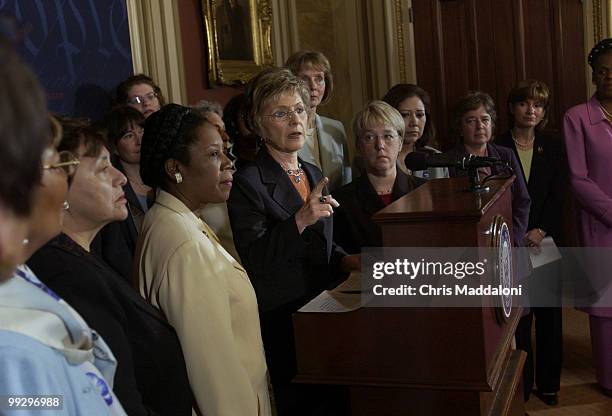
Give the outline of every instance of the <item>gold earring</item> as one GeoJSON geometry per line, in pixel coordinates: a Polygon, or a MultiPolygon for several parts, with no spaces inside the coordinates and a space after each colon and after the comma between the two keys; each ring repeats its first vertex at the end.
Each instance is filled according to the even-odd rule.
{"type": "Polygon", "coordinates": [[[175,172],[175,175],[174,173],[176,183],[178,184],[182,183],[183,179],[181,173],[179,172],[175,172]]]}

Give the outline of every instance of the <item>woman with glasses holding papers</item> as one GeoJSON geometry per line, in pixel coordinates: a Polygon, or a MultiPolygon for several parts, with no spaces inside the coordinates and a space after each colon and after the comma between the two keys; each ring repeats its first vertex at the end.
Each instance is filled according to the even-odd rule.
{"type": "Polygon", "coordinates": [[[335,244],[332,237],[333,225],[332,214],[338,202],[325,190],[328,180],[317,167],[298,158],[298,151],[304,146],[309,94],[303,82],[286,69],[269,68],[263,71],[251,80],[246,89],[244,107],[247,112],[247,128],[262,137],[264,143],[254,162],[245,163],[236,174],[228,205],[231,223],[237,250],[253,284],[258,298],[264,343],[279,415],[301,415],[310,414],[325,402],[322,390],[318,387],[291,384],[296,373],[295,352],[291,314],[325,289],[338,283],[343,276],[341,269],[348,270],[359,266],[358,258],[349,256],[335,244]]]}

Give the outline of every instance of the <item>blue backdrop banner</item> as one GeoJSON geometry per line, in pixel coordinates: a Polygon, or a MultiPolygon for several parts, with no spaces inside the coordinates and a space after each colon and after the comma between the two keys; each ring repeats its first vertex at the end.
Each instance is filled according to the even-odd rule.
{"type": "Polygon", "coordinates": [[[21,27],[25,28],[25,36],[18,48],[24,60],[34,69],[46,91],[50,110],[57,113],[98,119],[111,107],[115,86],[133,73],[126,4],[126,0],[0,0],[0,13],[14,17],[21,27]]]}

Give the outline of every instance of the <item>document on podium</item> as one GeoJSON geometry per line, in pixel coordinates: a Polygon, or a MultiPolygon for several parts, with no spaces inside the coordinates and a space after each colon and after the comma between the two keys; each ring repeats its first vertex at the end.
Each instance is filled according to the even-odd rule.
{"type": "Polygon", "coordinates": [[[301,308],[297,312],[332,313],[338,313],[354,311],[360,308],[362,304],[361,281],[361,274],[357,272],[353,272],[345,281],[332,290],[328,290],[324,291],[301,308]]]}
{"type": "Polygon", "coordinates": [[[535,269],[537,268],[561,259],[561,255],[552,237],[548,236],[543,239],[540,247],[540,253],[535,253],[531,250],[529,250],[532,267],[535,269]]]}

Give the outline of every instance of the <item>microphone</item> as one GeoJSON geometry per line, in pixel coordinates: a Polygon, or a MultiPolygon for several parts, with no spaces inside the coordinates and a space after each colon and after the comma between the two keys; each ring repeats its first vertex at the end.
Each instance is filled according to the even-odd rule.
{"type": "Polygon", "coordinates": [[[407,168],[413,171],[418,171],[425,170],[430,167],[452,167],[464,170],[476,169],[483,167],[490,167],[494,165],[502,165],[506,166],[506,163],[498,158],[494,157],[486,157],[471,155],[463,157],[457,160],[443,154],[431,154],[415,151],[408,154],[405,158],[405,164],[407,168]]]}

